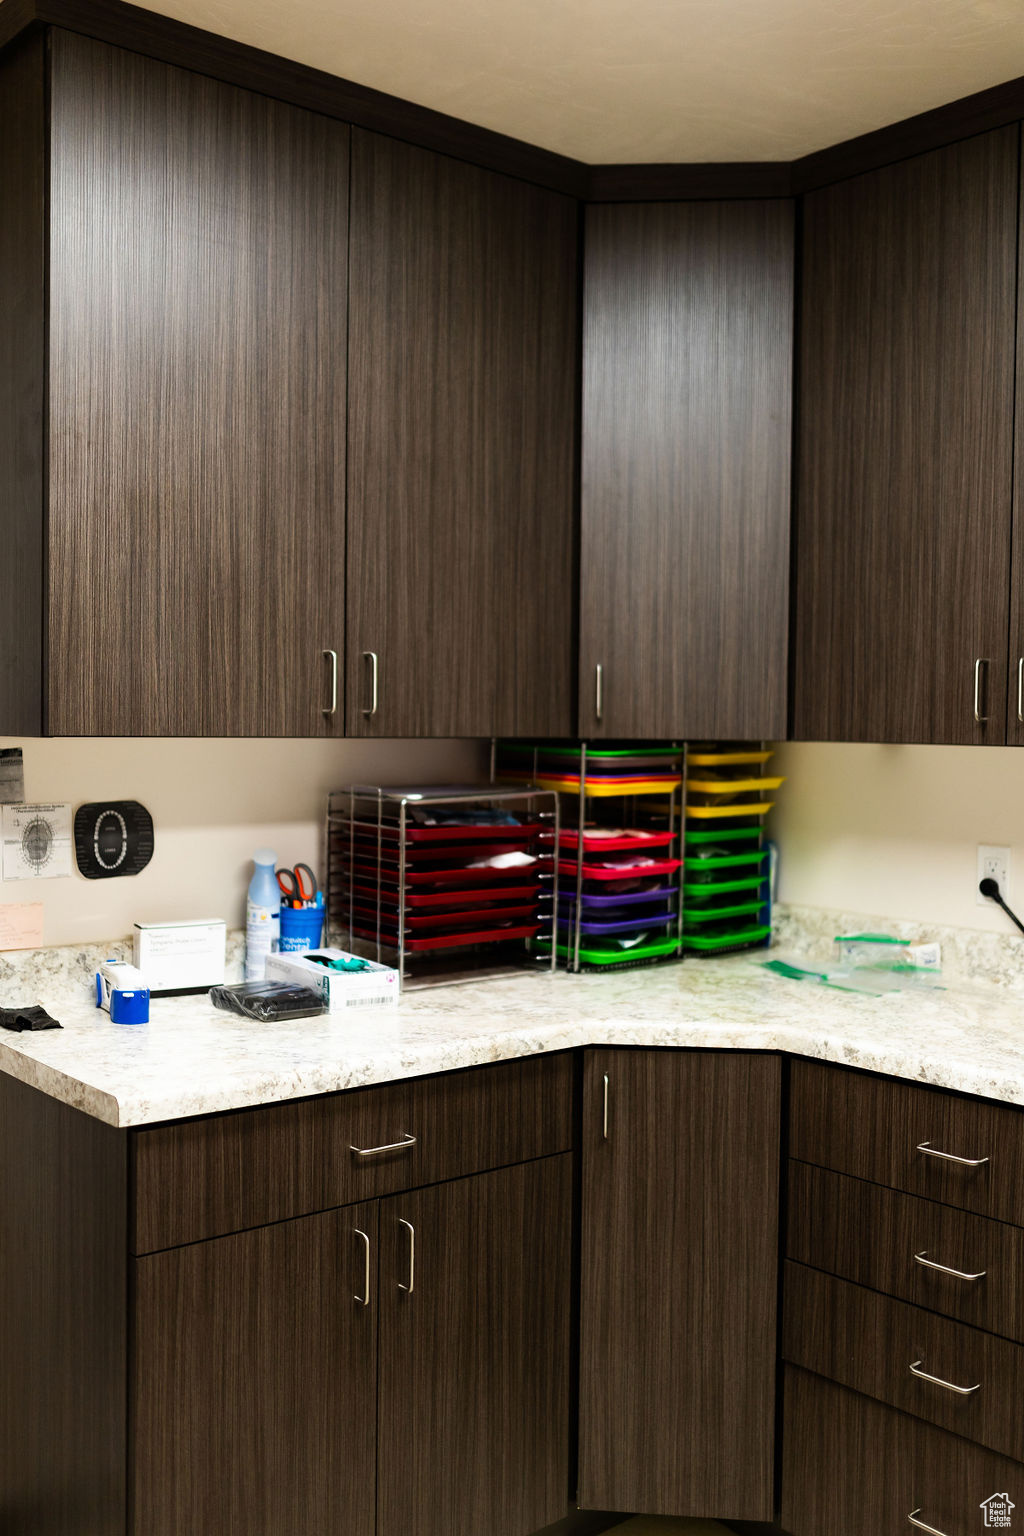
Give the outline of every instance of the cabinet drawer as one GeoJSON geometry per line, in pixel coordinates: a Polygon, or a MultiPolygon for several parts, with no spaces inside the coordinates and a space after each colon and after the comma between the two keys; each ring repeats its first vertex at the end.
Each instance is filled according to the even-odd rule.
{"type": "Polygon", "coordinates": [[[786,1360],[1014,1458],[1024,1460],[1024,1347],[850,1283],[786,1261],[783,1351],[786,1360]],[[912,1367],[949,1385],[939,1385],[913,1374],[912,1367]],[[977,1389],[961,1395],[951,1388],[977,1389]]]}
{"type": "Polygon", "coordinates": [[[914,1536],[909,1515],[942,1536],[963,1536],[984,1529],[982,1505],[994,1495],[1006,1495],[1019,1509],[1024,1507],[1024,1468],[965,1440],[792,1367],[785,1368],[781,1523],[788,1536],[914,1536]]]}
{"type": "Polygon", "coordinates": [[[798,1061],[792,1066],[790,1152],[795,1158],[1016,1224],[1024,1226],[1024,1112],[886,1078],[876,1078],[826,1064],[798,1061]]]}
{"type": "Polygon", "coordinates": [[[790,1161],[787,1251],[788,1258],[1024,1343],[1024,1230],[937,1203],[796,1161],[790,1161]]]}
{"type": "Polygon", "coordinates": [[[570,1053],[559,1054],[364,1089],[135,1132],[132,1139],[134,1253],[144,1253],[298,1216],[565,1150],[571,1146],[572,1078],[570,1053]]]}

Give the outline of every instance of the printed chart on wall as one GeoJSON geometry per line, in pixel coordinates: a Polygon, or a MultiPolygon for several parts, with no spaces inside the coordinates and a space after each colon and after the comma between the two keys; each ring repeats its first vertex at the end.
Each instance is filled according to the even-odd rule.
{"type": "Polygon", "coordinates": [[[70,803],[4,805],[2,809],[2,876],[5,881],[69,876],[72,872],[72,821],[70,803]]]}

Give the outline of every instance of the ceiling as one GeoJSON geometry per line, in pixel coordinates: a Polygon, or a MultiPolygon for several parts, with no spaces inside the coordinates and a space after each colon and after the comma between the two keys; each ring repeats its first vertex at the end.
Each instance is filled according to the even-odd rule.
{"type": "Polygon", "coordinates": [[[284,0],[148,0],[150,9],[590,163],[790,159],[1024,74],[1024,0],[284,0]]]}

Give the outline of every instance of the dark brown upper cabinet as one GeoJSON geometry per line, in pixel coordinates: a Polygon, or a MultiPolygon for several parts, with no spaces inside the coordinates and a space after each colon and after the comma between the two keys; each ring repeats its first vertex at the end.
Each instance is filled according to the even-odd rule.
{"type": "Polygon", "coordinates": [[[403,736],[571,733],[572,723],[575,549],[573,501],[576,426],[578,214],[575,200],[385,137],[355,129],[352,152],[349,406],[347,728],[351,735],[403,736]]]}
{"type": "Polygon", "coordinates": [[[582,487],[579,733],[587,737],[712,737],[758,739],[784,736],[786,727],[793,295],[793,204],[788,200],[592,206],[586,216],[583,363],[582,487]]]}
{"type": "Polygon", "coordinates": [[[897,742],[1004,743],[1007,678],[1018,202],[1018,129],[1014,127],[985,134],[807,195],[804,204],[792,734],[803,739],[897,742]]]}
{"type": "Polygon", "coordinates": [[[342,731],[342,709],[330,716],[334,664],[323,653],[343,651],[344,446],[349,129],[338,122],[84,37],[54,30],[4,60],[4,86],[18,95],[22,140],[35,158],[3,173],[23,251],[5,249],[5,268],[18,267],[26,310],[0,301],[0,346],[17,372],[12,388],[35,434],[0,472],[22,573],[7,624],[21,627],[34,683],[6,689],[3,728],[61,735],[311,735],[342,731]],[[49,267],[46,309],[41,273],[49,267]]]}

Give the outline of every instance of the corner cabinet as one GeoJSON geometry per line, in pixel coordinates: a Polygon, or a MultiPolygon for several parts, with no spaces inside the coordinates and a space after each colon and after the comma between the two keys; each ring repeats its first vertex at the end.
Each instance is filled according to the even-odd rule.
{"type": "MultiPolygon", "coordinates": [[[[343,648],[343,554],[349,129],[342,123],[80,36],[54,29],[3,60],[4,84],[30,95],[50,156],[25,169],[18,217],[50,288],[35,292],[39,346],[46,321],[46,354],[14,360],[38,395],[38,447],[3,472],[19,476],[14,530],[35,528],[19,616],[33,638],[37,686],[11,705],[15,728],[57,735],[314,735],[341,732],[341,708],[331,713],[333,664],[323,653],[343,648]]],[[[0,324],[10,342],[13,311],[5,308],[0,324]]]]}
{"type": "Polygon", "coordinates": [[[781,1060],[769,1055],[661,1050],[597,1049],[585,1051],[581,1143],[583,1174],[580,1303],[581,1324],[578,1504],[582,1507],[684,1517],[769,1521],[773,1513],[781,1088],[781,1060]]]}
{"type": "MultiPolygon", "coordinates": [[[[1010,592],[1018,221],[1018,128],[1014,125],[809,193],[803,205],[799,458],[796,530],[793,734],[800,739],[839,741],[1005,743],[1006,699],[1011,686],[1010,740],[1024,740],[1016,691],[1020,638],[1011,643],[1012,676],[1006,676],[1010,592]]],[[[1015,585],[1015,626],[1021,630],[1020,576],[1015,585]]]]}
{"type": "Polygon", "coordinates": [[[575,549],[578,209],[573,199],[372,133],[354,129],[352,165],[349,413],[347,729],[350,735],[401,736],[567,735],[572,733],[575,549]]]}
{"type": "Polygon", "coordinates": [[[782,200],[595,206],[586,212],[583,365],[579,730],[584,737],[782,738],[786,733],[793,305],[793,202],[782,200]]]}

